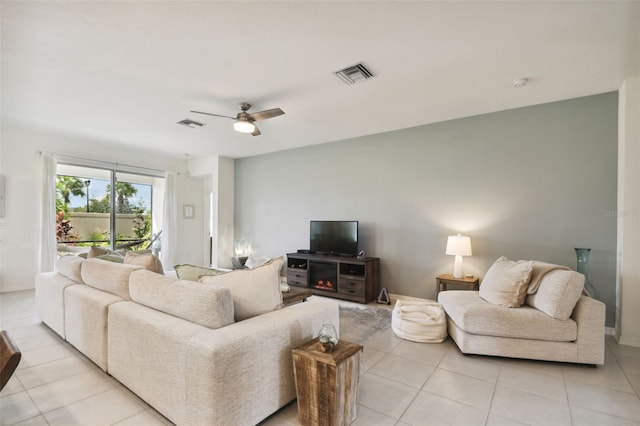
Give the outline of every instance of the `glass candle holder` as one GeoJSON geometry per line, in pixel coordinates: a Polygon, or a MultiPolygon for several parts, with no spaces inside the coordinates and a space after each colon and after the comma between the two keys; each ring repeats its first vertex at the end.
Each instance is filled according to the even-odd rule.
{"type": "Polygon", "coordinates": [[[324,352],[331,352],[335,347],[338,343],[338,339],[337,334],[335,327],[331,324],[323,324],[319,332],[318,338],[320,343],[321,349],[324,352]]]}

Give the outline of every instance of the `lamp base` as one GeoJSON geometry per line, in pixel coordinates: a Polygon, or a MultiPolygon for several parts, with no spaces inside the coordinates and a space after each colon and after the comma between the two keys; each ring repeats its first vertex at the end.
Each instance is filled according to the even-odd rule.
{"type": "Polygon", "coordinates": [[[455,257],[453,274],[454,278],[462,278],[464,277],[462,256],[456,255],[455,257]]]}

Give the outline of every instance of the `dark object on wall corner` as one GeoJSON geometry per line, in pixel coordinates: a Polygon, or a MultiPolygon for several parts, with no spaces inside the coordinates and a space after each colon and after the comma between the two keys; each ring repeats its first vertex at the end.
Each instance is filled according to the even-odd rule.
{"type": "Polygon", "coordinates": [[[377,299],[377,303],[382,304],[390,305],[391,304],[390,297],[386,288],[382,288],[377,299]]]}

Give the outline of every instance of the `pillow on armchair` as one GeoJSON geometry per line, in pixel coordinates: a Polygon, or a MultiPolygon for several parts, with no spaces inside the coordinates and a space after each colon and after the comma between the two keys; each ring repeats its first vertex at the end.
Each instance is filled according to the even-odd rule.
{"type": "Polygon", "coordinates": [[[579,298],[580,298],[584,284],[584,275],[574,271],[566,270],[554,270],[544,275],[540,282],[538,290],[533,294],[529,294],[526,299],[527,304],[539,310],[556,319],[563,320],[569,319],[579,298]]]}
{"type": "Polygon", "coordinates": [[[479,290],[479,296],[488,302],[497,305],[507,307],[520,307],[525,301],[527,294],[527,289],[531,276],[533,265],[533,261],[521,261],[515,262],[503,256],[496,260],[487,272],[483,280],[479,290]]]}

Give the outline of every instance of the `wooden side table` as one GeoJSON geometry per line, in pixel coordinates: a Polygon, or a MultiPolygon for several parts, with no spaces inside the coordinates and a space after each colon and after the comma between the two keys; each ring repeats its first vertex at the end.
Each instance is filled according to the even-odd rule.
{"type": "Polygon", "coordinates": [[[448,285],[453,285],[457,287],[466,287],[467,290],[479,290],[479,277],[470,277],[456,278],[452,275],[448,274],[443,274],[436,277],[437,285],[437,293],[448,290],[448,285]]]}
{"type": "Polygon", "coordinates": [[[323,353],[318,348],[317,338],[292,351],[298,410],[298,421],[303,425],[317,425],[338,426],[347,425],[353,422],[357,415],[357,393],[359,378],[359,367],[363,346],[345,341],[340,339],[334,351],[330,353],[323,353]]]}

